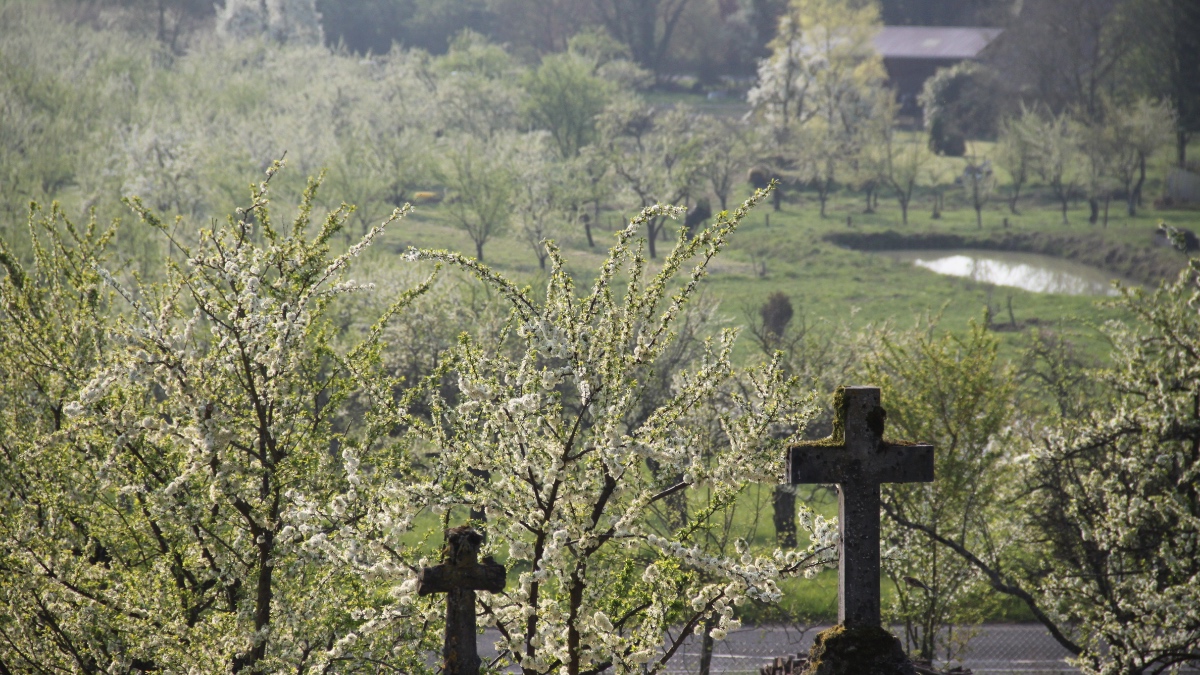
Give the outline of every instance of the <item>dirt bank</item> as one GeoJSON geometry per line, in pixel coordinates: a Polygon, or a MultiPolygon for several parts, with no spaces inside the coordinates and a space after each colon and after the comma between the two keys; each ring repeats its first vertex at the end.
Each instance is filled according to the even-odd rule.
{"type": "Polygon", "coordinates": [[[903,233],[889,230],[870,233],[838,232],[825,235],[823,239],[839,246],[865,251],[916,249],[959,249],[963,248],[1034,253],[1058,257],[1099,268],[1118,276],[1152,286],[1165,279],[1173,279],[1186,265],[1186,258],[1180,252],[1164,247],[1145,246],[1141,247],[1108,241],[1098,234],[1055,234],[1028,232],[1011,232],[970,235],[931,232],[919,233],[903,233]]]}

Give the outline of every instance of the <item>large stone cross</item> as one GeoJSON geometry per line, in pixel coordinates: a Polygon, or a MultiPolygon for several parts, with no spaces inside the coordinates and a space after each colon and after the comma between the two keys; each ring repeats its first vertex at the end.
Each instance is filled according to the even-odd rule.
{"type": "Polygon", "coordinates": [[[447,530],[447,540],[442,563],[434,567],[423,567],[418,576],[418,594],[447,593],[443,667],[443,675],[477,675],[481,664],[477,651],[476,604],[475,590],[484,590],[494,593],[504,590],[506,579],[506,569],[490,557],[485,557],[481,565],[478,561],[478,551],[484,537],[470,527],[464,526],[447,530]]]}
{"type": "Polygon", "coordinates": [[[799,443],[789,451],[789,478],[791,484],[822,483],[839,485],[839,622],[849,628],[880,626],[880,485],[884,482],[931,482],[934,476],[933,446],[885,441],[883,435],[886,413],[880,404],[880,390],[875,387],[843,387],[835,395],[835,421],[833,433],[826,439],[799,443]]]}

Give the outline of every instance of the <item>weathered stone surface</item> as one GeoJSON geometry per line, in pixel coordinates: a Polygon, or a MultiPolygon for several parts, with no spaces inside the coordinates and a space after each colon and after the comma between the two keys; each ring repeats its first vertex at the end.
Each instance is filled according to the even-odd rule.
{"type": "Polygon", "coordinates": [[[916,675],[916,670],[905,654],[900,641],[886,630],[878,626],[866,626],[851,628],[839,625],[818,634],[809,654],[808,666],[802,675],[916,675]]]}
{"type": "Polygon", "coordinates": [[[835,420],[833,432],[827,439],[797,444],[789,453],[789,475],[792,483],[836,483],[839,489],[839,623],[849,627],[880,626],[880,621],[880,519],[880,484],[884,482],[928,482],[934,479],[933,447],[928,445],[885,441],[883,437],[886,413],[880,404],[880,390],[875,387],[842,387],[835,395],[835,420]]]}
{"type": "Polygon", "coordinates": [[[476,590],[499,592],[505,587],[505,568],[487,556],[482,563],[478,562],[478,551],[484,537],[470,527],[463,526],[448,530],[443,563],[435,567],[422,568],[418,576],[418,594],[447,593],[447,604],[442,675],[477,675],[482,661],[477,654],[476,590]]]}

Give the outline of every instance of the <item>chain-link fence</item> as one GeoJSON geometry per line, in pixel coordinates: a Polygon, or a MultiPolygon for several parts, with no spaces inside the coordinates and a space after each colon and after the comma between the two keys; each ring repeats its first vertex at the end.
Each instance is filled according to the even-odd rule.
{"type": "MultiPolygon", "coordinates": [[[[938,669],[960,665],[975,675],[1064,675],[1080,673],[1065,662],[1070,653],[1055,641],[1041,624],[986,624],[976,627],[960,660],[953,663],[934,662],[938,669]]],[[[816,634],[829,626],[765,626],[745,628],[732,632],[723,640],[715,643],[710,669],[710,673],[759,675],[760,669],[780,657],[806,655],[816,634]]],[[[699,673],[701,639],[694,635],[689,637],[668,665],[668,673],[679,675],[699,673]]],[[[489,631],[480,640],[480,654],[495,655],[492,645],[498,636],[489,631]]],[[[1200,675],[1200,669],[1184,669],[1180,674],[1200,675]]],[[[893,633],[902,635],[902,627],[892,627],[893,633]]]]}
{"type": "MultiPolygon", "coordinates": [[[[1017,624],[992,624],[978,627],[976,635],[970,640],[961,660],[952,664],[935,663],[935,667],[962,666],[971,670],[974,675],[1063,675],[1080,672],[1066,664],[1069,652],[1056,642],[1041,625],[1017,624]]],[[[750,627],[730,634],[726,639],[715,644],[711,668],[712,673],[758,673],[761,667],[772,662],[774,658],[807,653],[816,634],[828,626],[798,627],[750,627]]],[[[669,673],[699,673],[700,639],[692,636],[668,666],[669,673]]],[[[893,628],[894,633],[901,634],[901,630],[893,628]]]]}

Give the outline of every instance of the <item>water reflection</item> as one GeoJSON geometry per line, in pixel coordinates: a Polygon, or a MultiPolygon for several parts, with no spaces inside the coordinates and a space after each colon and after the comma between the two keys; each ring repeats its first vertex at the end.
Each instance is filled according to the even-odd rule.
{"type": "Polygon", "coordinates": [[[1116,291],[1111,286],[1112,275],[1096,268],[1045,255],[1009,252],[973,250],[902,250],[882,253],[898,261],[914,264],[941,274],[969,278],[978,282],[1020,288],[1031,292],[1077,295],[1115,295],[1116,291]]]}

